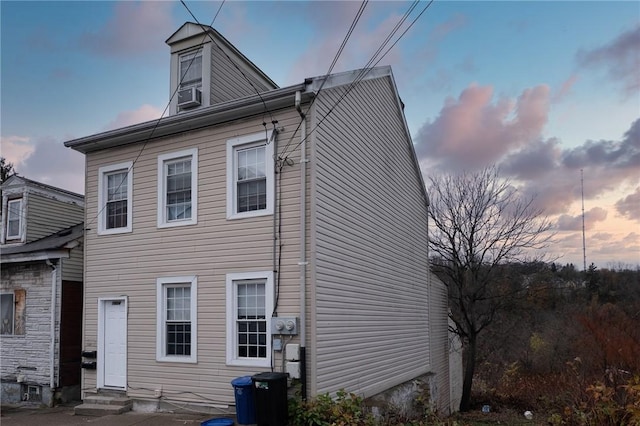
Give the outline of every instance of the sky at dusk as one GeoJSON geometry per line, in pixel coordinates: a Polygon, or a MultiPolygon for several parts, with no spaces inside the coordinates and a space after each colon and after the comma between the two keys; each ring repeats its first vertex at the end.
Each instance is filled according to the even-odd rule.
{"type": "MultiPolygon", "coordinates": [[[[425,179],[433,173],[471,171],[493,164],[553,220],[557,240],[548,251],[560,264],[573,263],[582,270],[581,169],[584,176],[584,201],[587,262],[601,267],[640,266],[640,1],[435,1],[418,3],[398,34],[418,18],[378,65],[391,65],[425,179]]],[[[169,47],[163,42],[185,22],[194,20],[181,2],[60,2],[2,1],[0,5],[1,31],[1,155],[13,164],[19,175],[84,194],[84,156],[63,146],[64,141],[160,117],[169,99],[169,47]]],[[[361,3],[354,1],[226,1],[212,25],[281,87],[300,83],[306,78],[326,73],[361,3]]],[[[333,72],[363,68],[411,5],[410,1],[369,2],[333,72]]],[[[200,23],[210,25],[222,2],[185,1],[200,23]]]]}

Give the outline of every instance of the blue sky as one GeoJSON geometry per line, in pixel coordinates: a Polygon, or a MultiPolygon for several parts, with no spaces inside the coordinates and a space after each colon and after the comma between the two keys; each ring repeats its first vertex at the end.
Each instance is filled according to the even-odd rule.
{"type": "MultiPolygon", "coordinates": [[[[579,201],[580,169],[584,169],[588,259],[603,267],[616,263],[640,264],[640,120],[640,3],[605,1],[528,2],[516,1],[434,1],[379,64],[392,66],[425,177],[436,172],[468,170],[495,163],[527,193],[536,194],[538,202],[556,222],[560,262],[582,263],[581,215],[579,201]]],[[[183,22],[194,20],[181,2],[4,2],[0,3],[1,29],[1,125],[2,153],[23,176],[83,193],[83,156],[63,147],[63,141],[159,117],[169,98],[169,51],[164,42],[183,22]]],[[[325,74],[361,2],[352,1],[264,2],[226,1],[213,26],[280,86],[299,83],[306,77],[325,74]]],[[[370,1],[333,72],[363,67],[411,3],[370,1]]],[[[221,2],[185,1],[200,23],[210,24],[221,2]]],[[[421,2],[406,22],[411,22],[428,3],[421,2]]]]}

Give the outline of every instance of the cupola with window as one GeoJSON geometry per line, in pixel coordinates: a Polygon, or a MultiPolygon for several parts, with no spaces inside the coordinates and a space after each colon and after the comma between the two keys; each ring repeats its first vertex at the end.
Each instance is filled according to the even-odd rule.
{"type": "Polygon", "coordinates": [[[170,94],[171,98],[170,113],[172,115],[222,103],[278,88],[274,82],[214,29],[209,26],[186,22],[165,42],[169,45],[171,53],[170,94]]]}

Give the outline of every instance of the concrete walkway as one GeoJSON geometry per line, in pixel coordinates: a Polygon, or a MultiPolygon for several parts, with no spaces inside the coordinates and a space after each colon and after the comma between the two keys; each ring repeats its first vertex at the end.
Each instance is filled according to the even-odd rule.
{"type": "Polygon", "coordinates": [[[0,409],[0,426],[77,426],[81,425],[110,426],[200,426],[202,422],[217,417],[210,414],[184,414],[162,413],[147,413],[129,412],[117,415],[109,415],[101,417],[78,416],[74,415],[73,406],[59,406],[51,408],[28,405],[3,405],[0,409]]]}

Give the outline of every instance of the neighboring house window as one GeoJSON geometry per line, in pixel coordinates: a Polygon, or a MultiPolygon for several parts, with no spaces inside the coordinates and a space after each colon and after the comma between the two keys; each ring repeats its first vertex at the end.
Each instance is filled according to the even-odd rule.
{"type": "Polygon", "coordinates": [[[267,367],[271,365],[271,341],[269,331],[269,323],[273,309],[273,272],[261,272],[228,274],[226,280],[227,308],[227,364],[234,365],[267,367]]]}
{"type": "Polygon", "coordinates": [[[0,329],[0,334],[6,335],[10,335],[14,334],[14,323],[15,309],[14,293],[2,293],[0,296],[0,316],[1,320],[0,329]]]}
{"type": "Polygon", "coordinates": [[[197,326],[196,321],[197,279],[194,275],[189,277],[174,277],[157,279],[157,310],[158,316],[157,320],[158,326],[157,335],[157,361],[188,362],[196,362],[196,348],[197,326]]]}
{"type": "Polygon", "coordinates": [[[233,139],[227,141],[227,218],[232,219],[272,214],[274,202],[273,191],[274,175],[273,144],[271,140],[272,131],[265,133],[258,133],[233,139]]]}
{"type": "Polygon", "coordinates": [[[26,304],[26,291],[23,289],[18,289],[11,292],[6,292],[0,293],[0,335],[22,335],[25,333],[24,324],[24,312],[26,304]]]}
{"type": "Polygon", "coordinates": [[[196,148],[158,156],[158,227],[166,227],[197,224],[197,169],[198,161],[196,148]]]}
{"type": "Polygon", "coordinates": [[[203,68],[202,55],[202,51],[200,50],[196,52],[184,54],[179,57],[180,79],[180,89],[184,89],[192,87],[196,87],[200,89],[202,86],[202,75],[203,68]]]}
{"type": "Polygon", "coordinates": [[[21,237],[22,221],[22,199],[15,199],[7,201],[7,213],[6,236],[6,240],[13,239],[18,239],[21,237]]]}
{"type": "Polygon", "coordinates": [[[133,175],[132,162],[128,162],[102,167],[99,170],[99,196],[98,215],[99,219],[98,234],[111,234],[116,233],[131,232],[132,228],[132,189],[133,175]]]}

